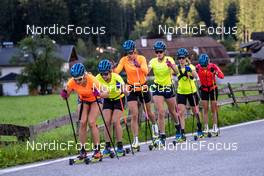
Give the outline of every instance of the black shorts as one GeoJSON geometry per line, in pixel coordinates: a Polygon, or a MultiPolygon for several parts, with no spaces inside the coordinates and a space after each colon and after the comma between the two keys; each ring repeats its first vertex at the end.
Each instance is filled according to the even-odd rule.
{"type": "MultiPolygon", "coordinates": [[[[121,104],[120,99],[115,100],[111,100],[107,98],[105,98],[104,101],[103,106],[103,110],[105,109],[109,109],[113,111],[116,109],[121,110],[122,112],[122,108],[121,104]]],[[[123,108],[125,105],[125,98],[124,97],[122,98],[123,108]]]]}
{"type": "Polygon", "coordinates": [[[201,94],[201,99],[203,100],[207,100],[208,102],[210,98],[211,101],[215,100],[215,97],[217,101],[218,97],[218,89],[217,88],[210,91],[210,92],[202,90],[200,90],[201,94]]]}
{"type": "MultiPolygon", "coordinates": [[[[143,100],[141,91],[131,91],[128,97],[127,96],[127,101],[137,101],[139,99],[142,104],[143,102],[143,100]]],[[[151,100],[151,96],[149,91],[143,91],[143,95],[145,103],[149,103],[151,100]]]]}
{"type": "Polygon", "coordinates": [[[153,86],[153,96],[162,96],[166,99],[168,99],[176,96],[175,95],[175,94],[172,86],[168,87],[161,86],[157,85],[156,84],[154,88],[153,86]]]}
{"type": "Polygon", "coordinates": [[[199,104],[199,99],[197,93],[193,93],[195,94],[177,94],[177,100],[178,104],[182,104],[186,105],[187,103],[187,99],[188,101],[190,105],[190,106],[194,106],[199,104]],[[195,103],[194,101],[195,99],[195,103]]]}
{"type": "MultiPolygon", "coordinates": [[[[90,105],[95,102],[97,101],[91,101],[91,102],[83,100],[80,99],[78,95],[77,103],[79,104],[83,103],[89,105],[90,105]]],[[[103,103],[103,99],[102,98],[98,98],[98,103],[102,104],[103,103]]]]}

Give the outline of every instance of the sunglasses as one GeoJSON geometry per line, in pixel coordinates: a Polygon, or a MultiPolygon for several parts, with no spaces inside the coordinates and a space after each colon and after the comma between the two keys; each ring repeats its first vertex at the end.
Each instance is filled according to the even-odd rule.
{"type": "Polygon", "coordinates": [[[131,51],[126,53],[129,55],[133,55],[134,53],[134,51],[131,51]]]}
{"type": "Polygon", "coordinates": [[[81,82],[83,80],[84,76],[81,76],[73,79],[77,82],[81,82]]]}
{"type": "Polygon", "coordinates": [[[156,54],[162,54],[164,52],[162,51],[155,51],[156,54]]]}
{"type": "Polygon", "coordinates": [[[105,73],[100,73],[102,77],[103,76],[108,76],[110,72],[103,72],[105,73]]]}

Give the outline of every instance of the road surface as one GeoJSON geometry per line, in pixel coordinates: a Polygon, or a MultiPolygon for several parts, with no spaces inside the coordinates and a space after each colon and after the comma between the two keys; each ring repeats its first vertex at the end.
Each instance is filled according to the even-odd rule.
{"type": "MultiPolygon", "coordinates": [[[[125,157],[120,158],[120,160],[107,158],[103,160],[103,162],[91,164],[90,165],[80,164],[69,167],[67,158],[59,160],[39,163],[20,167],[17,167],[0,170],[0,175],[13,176],[100,176],[135,176],[147,176],[149,175],[154,176],[158,175],[163,176],[175,175],[180,176],[186,176],[193,175],[197,176],[201,175],[205,176],[210,175],[232,176],[236,175],[243,176],[264,176],[264,146],[263,148],[264,141],[264,120],[262,120],[225,128],[221,130],[221,136],[197,142],[191,141],[182,146],[173,147],[170,140],[167,141],[167,146],[166,150],[162,149],[153,151],[148,151],[148,145],[142,143],[141,150],[133,156],[130,154],[125,157]]],[[[189,134],[188,139],[192,138],[189,134]]]]}

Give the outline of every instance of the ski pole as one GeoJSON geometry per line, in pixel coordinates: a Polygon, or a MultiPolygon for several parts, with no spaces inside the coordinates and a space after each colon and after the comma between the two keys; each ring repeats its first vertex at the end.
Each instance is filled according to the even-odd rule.
{"type": "Polygon", "coordinates": [[[71,123],[72,128],[75,141],[76,145],[77,143],[77,139],[74,127],[72,118],[69,106],[68,99],[67,98],[65,99],[68,111],[71,123]]]}
{"type": "MultiPolygon", "coordinates": [[[[216,113],[217,121],[217,125],[219,132],[220,135],[219,119],[218,112],[218,108],[216,96],[216,91],[217,87],[215,87],[215,89],[213,91],[214,99],[216,102],[216,113]]],[[[215,85],[215,82],[213,78],[213,85],[215,85]]]]}
{"type": "Polygon", "coordinates": [[[76,121],[77,130],[77,134],[79,134],[80,122],[82,116],[83,108],[83,100],[81,100],[81,104],[79,114],[79,118],[77,123],[76,121]]]}
{"type": "Polygon", "coordinates": [[[116,151],[115,146],[113,142],[112,137],[111,138],[110,133],[105,121],[102,111],[102,110],[99,104],[97,96],[95,96],[96,100],[100,113],[103,120],[103,122],[104,124],[108,135],[111,143],[114,149],[114,151],[116,155],[117,159],[119,159],[119,158],[116,151]]]}
{"type": "MultiPolygon", "coordinates": [[[[195,113],[197,120],[197,121],[200,125],[201,122],[200,121],[199,112],[198,114],[199,110],[197,112],[197,104],[195,99],[194,94],[192,87],[191,81],[189,75],[188,78],[191,89],[192,98],[194,103],[195,113]]],[[[193,118],[193,125],[192,129],[193,127],[192,132],[194,128],[194,116],[193,118]]]]}
{"type": "Polygon", "coordinates": [[[121,107],[123,114],[124,121],[126,128],[126,129],[128,136],[129,141],[131,150],[133,155],[134,155],[134,153],[131,140],[129,130],[127,123],[127,121],[126,114],[125,114],[123,102],[121,97],[120,96],[120,101],[121,107]]]}
{"type": "MultiPolygon", "coordinates": [[[[170,78],[172,86],[173,92],[175,95],[176,105],[175,103],[175,108],[177,116],[178,124],[179,122],[180,129],[182,129],[181,126],[181,121],[179,115],[178,105],[177,100],[177,94],[175,90],[176,90],[173,79],[172,78],[171,74],[170,73],[170,78]]],[[[168,63],[168,58],[167,61],[168,63]]]]}
{"type": "MultiPolygon", "coordinates": [[[[151,130],[149,122],[149,118],[147,110],[146,105],[144,98],[144,96],[142,90],[140,90],[142,98],[143,104],[143,105],[145,112],[146,122],[145,122],[149,129],[150,133],[151,134],[151,130]]],[[[138,68],[136,68],[136,71],[137,75],[140,85],[141,85],[139,73],[138,68]]],[[[154,146],[155,144],[155,143],[152,135],[151,135],[151,139],[154,146]]]]}

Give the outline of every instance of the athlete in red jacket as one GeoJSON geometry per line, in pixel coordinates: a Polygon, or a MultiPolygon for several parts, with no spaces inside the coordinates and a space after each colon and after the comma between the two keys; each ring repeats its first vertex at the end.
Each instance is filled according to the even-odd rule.
{"type": "Polygon", "coordinates": [[[213,126],[212,133],[217,134],[218,134],[219,130],[217,126],[217,105],[218,91],[216,83],[216,76],[221,79],[225,78],[223,73],[218,66],[212,63],[209,63],[209,58],[207,54],[201,54],[199,57],[199,64],[195,66],[199,77],[201,86],[200,87],[203,110],[204,122],[205,130],[204,128],[204,133],[208,133],[209,132],[208,121],[208,110],[209,98],[211,101],[211,109],[213,116],[213,126]]]}

